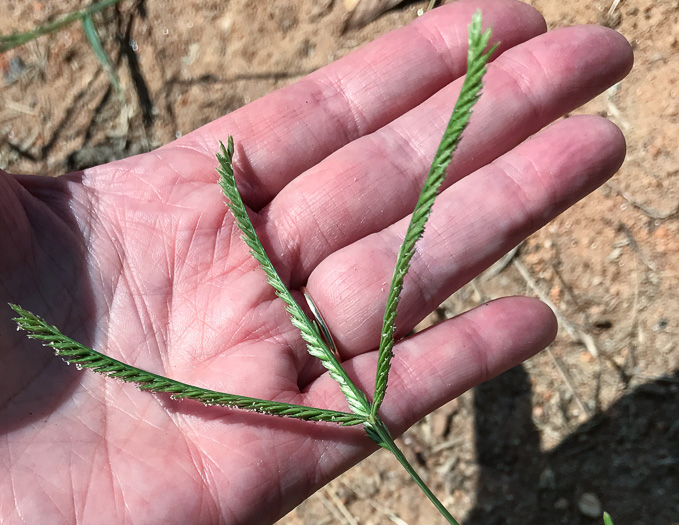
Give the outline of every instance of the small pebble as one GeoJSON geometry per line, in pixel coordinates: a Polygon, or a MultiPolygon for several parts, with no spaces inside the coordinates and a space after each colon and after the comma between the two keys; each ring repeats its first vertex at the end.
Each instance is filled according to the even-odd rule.
{"type": "Polygon", "coordinates": [[[578,508],[581,513],[586,516],[592,518],[597,518],[602,516],[602,507],[601,503],[596,495],[592,493],[583,493],[578,502],[578,508]]]}
{"type": "Polygon", "coordinates": [[[5,85],[9,85],[17,81],[24,72],[26,70],[26,66],[22,59],[18,56],[15,56],[11,58],[7,67],[3,74],[5,85]]]}

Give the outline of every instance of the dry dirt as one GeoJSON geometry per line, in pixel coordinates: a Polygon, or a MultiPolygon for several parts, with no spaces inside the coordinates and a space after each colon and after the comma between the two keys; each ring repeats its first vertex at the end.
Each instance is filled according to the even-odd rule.
{"type": "MultiPolygon", "coordinates": [[[[613,514],[617,524],[679,524],[679,301],[676,293],[679,282],[679,166],[677,148],[679,129],[679,0],[621,0],[532,0],[552,28],[577,23],[599,23],[615,28],[628,38],[635,50],[635,68],[627,79],[577,111],[607,116],[625,131],[629,156],[616,178],[526,241],[503,267],[495,267],[450,298],[426,323],[454,315],[490,298],[512,294],[542,295],[551,301],[561,316],[561,330],[554,345],[530,361],[454,400],[409,430],[399,442],[430,484],[463,524],[602,523],[588,516],[604,508],[613,514]]],[[[404,3],[361,29],[341,32],[348,14],[341,0],[255,2],[246,0],[127,0],[95,17],[103,41],[114,60],[124,87],[125,100],[113,93],[78,24],[0,56],[0,167],[11,172],[59,174],[157,147],[330,62],[383,33],[408,23],[427,2],[404,3]]],[[[324,488],[279,522],[284,525],[336,523],[351,524],[437,524],[441,520],[393,459],[380,451],[324,488]]],[[[75,0],[61,2],[0,0],[4,33],[31,28],[81,5],[75,0]]]]}

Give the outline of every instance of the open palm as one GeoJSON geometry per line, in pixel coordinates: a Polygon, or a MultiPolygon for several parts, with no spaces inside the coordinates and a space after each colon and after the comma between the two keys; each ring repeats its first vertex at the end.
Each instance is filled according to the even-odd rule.
{"type": "MultiPolygon", "coordinates": [[[[157,151],[56,179],[0,174],[0,303],[15,302],[44,317],[74,339],[134,366],[213,390],[347,411],[343,395],[305,347],[241,239],[216,182],[214,151],[229,133],[236,138],[235,168],[239,187],[258,233],[280,274],[293,291],[307,285],[335,337],[349,374],[365,391],[372,391],[381,321],[396,254],[428,166],[460,88],[466,54],[466,27],[477,6],[502,45],[486,77],[486,86],[407,277],[397,327],[402,336],[449,295],[527,235],[598,186],[617,169],[624,155],[624,142],[616,127],[597,117],[570,118],[537,133],[544,126],[622,78],[631,66],[631,49],[617,33],[598,27],[573,27],[545,34],[543,18],[527,5],[504,1],[467,1],[442,8],[292,85],[237,111],[157,151]]],[[[362,429],[301,422],[172,400],[90,373],[77,372],[15,331],[8,308],[0,319],[0,522],[268,523],[273,521],[374,449],[362,429]]],[[[491,303],[398,343],[383,415],[397,433],[446,401],[544,348],[554,335],[555,321],[547,308],[533,299],[511,298],[491,303]]]]}

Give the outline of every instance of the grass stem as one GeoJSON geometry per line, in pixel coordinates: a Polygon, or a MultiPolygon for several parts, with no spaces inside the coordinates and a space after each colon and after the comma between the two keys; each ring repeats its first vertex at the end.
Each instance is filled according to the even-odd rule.
{"type": "Polygon", "coordinates": [[[378,443],[380,446],[390,451],[409,474],[413,480],[420,488],[441,514],[447,521],[450,525],[460,525],[440,501],[433,493],[408,461],[403,453],[397,446],[388,429],[378,416],[370,425],[372,431],[381,439],[378,443]]]}
{"type": "Polygon", "coordinates": [[[9,35],[0,35],[0,53],[4,52],[24,44],[39,37],[59,30],[79,20],[83,20],[87,17],[91,17],[92,14],[99,12],[110,6],[122,1],[120,0],[103,0],[100,2],[92,5],[84,9],[70,13],[62,18],[36,28],[31,31],[23,33],[16,33],[9,35]]]}

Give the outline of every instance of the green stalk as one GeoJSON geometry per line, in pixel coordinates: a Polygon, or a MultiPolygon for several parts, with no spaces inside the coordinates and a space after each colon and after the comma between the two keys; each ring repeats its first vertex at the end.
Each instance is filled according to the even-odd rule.
{"type": "Polygon", "coordinates": [[[220,185],[229,202],[228,207],[231,211],[242,234],[241,238],[250,249],[250,253],[263,270],[270,285],[274,288],[276,295],[284,301],[292,323],[300,332],[301,336],[306,343],[309,354],[319,359],[324,367],[329,371],[331,378],[337,382],[348,403],[351,410],[365,421],[370,410],[370,405],[364,392],[355,386],[340,363],[321,337],[318,326],[310,321],[302,309],[295,301],[273,265],[262,244],[248,215],[247,210],[237,188],[233,167],[234,140],[229,135],[226,148],[220,140],[221,153],[216,155],[220,165],[217,170],[220,175],[220,185]]]}
{"type": "Polygon", "coordinates": [[[0,53],[4,52],[24,44],[39,37],[59,30],[67,26],[76,21],[85,19],[87,17],[121,1],[122,0],[103,0],[100,2],[92,5],[84,9],[73,12],[58,20],[46,24],[31,31],[23,33],[16,33],[9,35],[0,35],[0,53]]]}
{"type": "Polygon", "coordinates": [[[404,280],[415,252],[415,245],[422,236],[436,197],[445,177],[447,167],[451,163],[454,152],[471,117],[473,107],[480,95],[483,77],[486,71],[486,65],[497,46],[493,45],[488,51],[484,53],[491,36],[491,30],[481,31],[482,20],[480,10],[473,15],[469,30],[469,45],[467,70],[461,91],[421,191],[405,235],[404,240],[399,250],[387,300],[378,352],[378,362],[371,414],[376,416],[385,397],[395,341],[396,319],[404,280]]]}
{"type": "Polygon", "coordinates": [[[100,63],[106,72],[109,78],[111,84],[118,95],[122,94],[121,84],[112,62],[105,50],[98,35],[91,15],[87,15],[82,20],[82,25],[87,38],[100,63]]]}
{"type": "Polygon", "coordinates": [[[460,525],[440,501],[433,493],[407,460],[405,456],[397,446],[388,429],[378,415],[371,423],[364,423],[370,437],[382,447],[391,452],[408,473],[449,524],[454,525],[460,525]]]}
{"type": "Polygon", "coordinates": [[[14,319],[20,330],[27,330],[29,338],[38,340],[45,346],[54,350],[55,354],[69,364],[73,364],[79,369],[86,368],[109,377],[136,384],[142,390],[170,394],[173,399],[191,399],[207,405],[217,405],[276,416],[293,418],[309,421],[323,421],[348,426],[364,423],[365,419],[354,414],[287,403],[278,402],[214,391],[181,382],[131,366],[85,346],[64,335],[54,326],[47,323],[40,317],[14,304],[9,306],[20,316],[14,319]]]}

